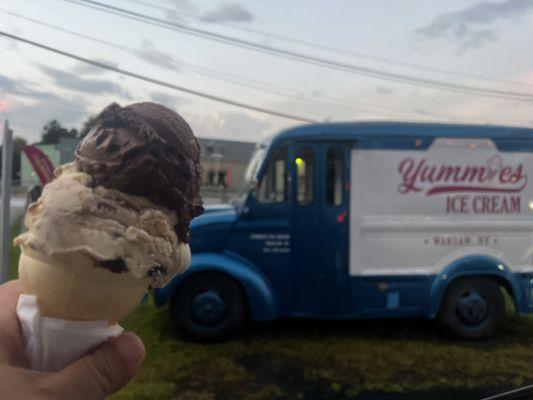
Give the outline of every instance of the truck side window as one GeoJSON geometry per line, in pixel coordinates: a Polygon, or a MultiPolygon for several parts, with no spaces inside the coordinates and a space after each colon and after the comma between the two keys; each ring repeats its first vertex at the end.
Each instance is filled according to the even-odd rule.
{"type": "Polygon", "coordinates": [[[275,204],[284,202],[286,195],[286,164],[287,152],[285,148],[278,148],[273,152],[265,173],[259,185],[256,198],[258,202],[268,204],[275,204]]]}
{"type": "Polygon", "coordinates": [[[314,150],[310,148],[302,148],[297,151],[295,160],[296,176],[296,199],[298,205],[309,205],[313,203],[314,197],[314,182],[315,160],[314,150]]]}
{"type": "Polygon", "coordinates": [[[330,206],[340,206],[343,202],[343,150],[341,146],[333,146],[328,149],[326,157],[326,174],[325,178],[326,198],[326,204],[330,206]]]}

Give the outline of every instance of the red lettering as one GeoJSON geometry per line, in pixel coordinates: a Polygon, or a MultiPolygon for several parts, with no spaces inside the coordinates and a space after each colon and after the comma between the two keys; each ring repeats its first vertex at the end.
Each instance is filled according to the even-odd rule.
{"type": "Polygon", "coordinates": [[[523,174],[523,168],[522,164],[520,164],[511,176],[509,180],[510,183],[514,184],[519,182],[523,180],[525,180],[527,184],[527,175],[523,174]]]}
{"type": "Polygon", "coordinates": [[[467,166],[464,170],[462,177],[459,181],[464,182],[466,181],[471,182],[476,181],[482,183],[490,180],[490,174],[487,173],[486,167],[467,166]]]}
{"type": "Polygon", "coordinates": [[[462,195],[460,196],[448,196],[446,199],[446,212],[448,213],[455,214],[460,213],[465,214],[463,213],[468,213],[468,195],[462,195]]]}
{"type": "Polygon", "coordinates": [[[520,196],[505,196],[495,195],[491,196],[483,195],[474,196],[472,202],[472,209],[474,213],[479,214],[517,214],[521,212],[521,200],[520,196]]]}
{"type": "Polygon", "coordinates": [[[452,176],[453,175],[454,176],[454,180],[456,179],[455,177],[460,171],[461,167],[457,166],[456,167],[446,166],[442,166],[439,171],[439,173],[436,179],[438,181],[448,182],[452,176]]]}
{"type": "Polygon", "coordinates": [[[521,211],[521,197],[517,196],[514,196],[510,198],[510,212],[513,213],[520,213],[521,211]]]}
{"type": "Polygon", "coordinates": [[[482,199],[482,212],[487,214],[490,206],[490,198],[485,196],[483,196],[482,199]]]}
{"type": "Polygon", "coordinates": [[[402,174],[402,182],[397,190],[402,194],[404,194],[413,191],[419,192],[421,189],[415,186],[416,181],[421,167],[422,167],[426,160],[421,160],[415,170],[415,164],[414,160],[410,158],[405,158],[400,164],[398,168],[399,173],[402,174]]]}
{"type": "MultiPolygon", "coordinates": [[[[483,165],[444,165],[428,164],[427,159],[415,160],[411,158],[406,158],[401,161],[398,167],[398,171],[401,176],[401,182],[398,188],[399,193],[404,194],[411,192],[420,192],[424,190],[427,196],[441,193],[460,192],[486,192],[515,193],[520,192],[527,186],[527,176],[521,163],[515,167],[503,165],[503,161],[499,158],[492,157],[483,165]]],[[[492,201],[498,202],[490,199],[488,203],[481,199],[481,209],[498,208],[497,204],[488,204],[492,201]]],[[[446,210],[450,210],[451,203],[449,203],[446,210]]]]}
{"type": "Polygon", "coordinates": [[[510,180],[513,172],[511,167],[507,166],[503,168],[502,168],[499,175],[499,179],[502,184],[510,183],[509,182],[510,180]]]}

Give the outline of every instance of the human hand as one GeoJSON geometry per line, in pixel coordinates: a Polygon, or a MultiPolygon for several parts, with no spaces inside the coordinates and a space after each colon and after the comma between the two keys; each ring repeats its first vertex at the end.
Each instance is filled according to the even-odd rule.
{"type": "Polygon", "coordinates": [[[11,281],[0,286],[0,398],[13,399],[56,399],[60,400],[73,399],[85,400],[102,399],[122,388],[134,377],[139,370],[144,359],[145,351],[143,343],[138,336],[131,332],[124,333],[118,337],[109,340],[66,368],[56,373],[37,372],[28,369],[20,327],[16,313],[16,306],[20,290],[19,281],[11,281]]]}

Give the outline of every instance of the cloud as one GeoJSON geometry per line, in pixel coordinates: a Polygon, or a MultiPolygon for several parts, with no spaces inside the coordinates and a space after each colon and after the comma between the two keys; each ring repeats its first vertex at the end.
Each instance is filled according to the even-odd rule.
{"type": "Polygon", "coordinates": [[[13,107],[13,101],[9,99],[0,99],[0,113],[5,113],[10,112],[13,107]]]}
{"type": "Polygon", "coordinates": [[[172,6],[178,10],[187,11],[193,11],[197,8],[188,0],[167,0],[172,6]]]}
{"type": "Polygon", "coordinates": [[[493,25],[498,22],[517,19],[525,13],[533,9],[533,1],[529,0],[506,0],[502,2],[490,2],[478,3],[459,11],[437,15],[429,25],[416,29],[415,34],[424,39],[433,39],[441,37],[445,37],[457,43],[459,53],[465,52],[466,50],[479,48],[487,44],[498,40],[498,36],[493,25]]]}
{"type": "Polygon", "coordinates": [[[172,70],[174,71],[178,70],[177,64],[173,56],[167,53],[161,51],[157,49],[154,43],[148,39],[143,39],[141,44],[141,48],[137,52],[137,56],[147,63],[172,70]]]}
{"type": "Polygon", "coordinates": [[[217,23],[224,22],[250,22],[254,20],[254,17],[252,13],[241,5],[234,3],[229,3],[227,4],[220,4],[216,7],[210,11],[206,11],[201,18],[205,22],[217,23]]]}
{"type": "Polygon", "coordinates": [[[232,139],[258,142],[267,135],[271,133],[271,123],[267,120],[257,118],[243,112],[222,112],[205,115],[193,115],[188,119],[191,126],[196,135],[203,137],[220,138],[232,139]]]}
{"type": "Polygon", "coordinates": [[[319,97],[324,95],[325,93],[326,92],[322,89],[315,89],[309,93],[310,96],[319,97]]]}
{"type": "Polygon", "coordinates": [[[82,77],[78,74],[42,65],[38,65],[39,69],[54,81],[55,84],[63,88],[84,93],[104,94],[112,94],[128,98],[130,97],[127,91],[119,85],[110,81],[101,79],[85,78],[82,77]]]}
{"type": "Polygon", "coordinates": [[[165,11],[166,19],[172,22],[177,22],[183,24],[185,23],[184,18],[182,18],[182,15],[188,13],[193,13],[196,11],[196,7],[188,0],[167,0],[174,9],[174,10],[169,9],[165,11]]]}
{"type": "Polygon", "coordinates": [[[25,97],[30,99],[45,100],[49,99],[51,95],[50,93],[41,91],[33,88],[26,83],[20,80],[16,80],[0,74],[0,93],[4,95],[19,96],[25,97]]]}
{"type": "MultiPolygon", "coordinates": [[[[8,118],[16,134],[24,137],[31,141],[36,141],[40,139],[41,130],[45,123],[53,119],[58,119],[64,126],[79,128],[88,115],[95,114],[91,109],[90,96],[76,94],[70,95],[57,95],[49,90],[40,90],[28,82],[6,76],[0,74],[0,102],[7,101],[9,107],[0,107],[0,118],[8,118]]],[[[120,102],[120,98],[115,99],[109,99],[109,102],[114,101],[120,102]]]]}
{"type": "MultiPolygon", "coordinates": [[[[109,72],[108,70],[90,64],[79,62],[81,63],[76,64],[72,71],[78,73],[82,75],[89,74],[96,75],[100,75],[109,72]]],[[[118,67],[118,63],[117,63],[100,58],[94,59],[94,61],[114,67],[118,67]]]]}
{"type": "Polygon", "coordinates": [[[4,37],[3,36],[2,40],[4,43],[4,45],[8,51],[17,52],[19,52],[20,51],[19,44],[20,43],[15,40],[10,38],[4,37]]]}
{"type": "Polygon", "coordinates": [[[457,50],[458,54],[462,54],[471,49],[477,49],[490,42],[494,42],[498,40],[498,35],[490,29],[480,29],[472,32],[468,35],[461,41],[457,50]]]}
{"type": "Polygon", "coordinates": [[[88,109],[89,105],[86,99],[81,96],[75,96],[70,98],[57,96],[49,93],[41,93],[30,102],[18,102],[8,109],[0,113],[3,117],[8,118],[16,135],[22,136],[30,141],[34,142],[40,139],[42,127],[49,121],[53,119],[57,119],[65,126],[78,128],[85,117],[89,114],[88,109]]]}
{"type": "Polygon", "coordinates": [[[387,95],[391,94],[395,91],[394,90],[388,87],[381,86],[377,86],[379,87],[376,87],[376,91],[378,94],[387,95]]]}
{"type": "Polygon", "coordinates": [[[14,95],[26,95],[30,91],[24,85],[3,75],[0,75],[0,93],[4,94],[7,93],[14,95]]]}
{"type": "MultiPolygon", "coordinates": [[[[0,42],[0,46],[4,47],[8,50],[13,52],[17,52],[21,51],[20,46],[19,48],[20,43],[16,40],[8,37],[2,36],[0,42]]],[[[20,30],[17,26],[11,26],[10,30],[12,34],[20,36],[23,36],[24,32],[20,30]]]]}
{"type": "Polygon", "coordinates": [[[165,13],[165,17],[169,22],[183,24],[181,25],[186,25],[186,24],[185,20],[179,12],[179,11],[170,10],[166,10],[165,13]]]}
{"type": "Polygon", "coordinates": [[[166,106],[170,108],[175,108],[179,104],[184,104],[188,102],[188,99],[180,96],[172,95],[162,92],[151,92],[150,97],[151,101],[159,103],[166,106]]]}

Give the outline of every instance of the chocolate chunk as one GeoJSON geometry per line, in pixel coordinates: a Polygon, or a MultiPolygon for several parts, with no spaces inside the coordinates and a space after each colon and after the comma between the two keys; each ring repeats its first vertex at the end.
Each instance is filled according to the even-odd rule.
{"type": "Polygon", "coordinates": [[[160,265],[159,266],[155,266],[150,268],[147,274],[150,278],[151,277],[162,275],[167,273],[168,269],[167,267],[160,265]]]}
{"type": "Polygon", "coordinates": [[[128,271],[128,268],[125,262],[122,258],[118,258],[120,259],[100,261],[100,264],[102,267],[107,269],[115,273],[122,273],[128,271]]]}

